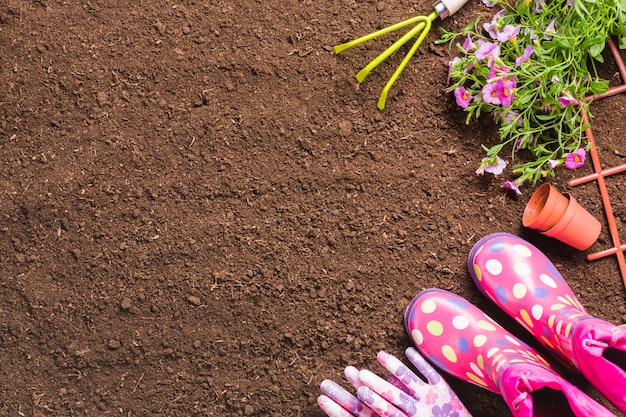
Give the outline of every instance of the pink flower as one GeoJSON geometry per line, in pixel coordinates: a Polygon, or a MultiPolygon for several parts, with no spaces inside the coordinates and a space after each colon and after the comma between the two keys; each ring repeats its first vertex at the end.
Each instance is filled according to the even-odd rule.
{"type": "Polygon", "coordinates": [[[499,95],[497,91],[497,82],[486,83],[482,90],[482,98],[484,102],[496,105],[500,105],[501,103],[499,95]]]}
{"type": "Polygon", "coordinates": [[[554,34],[556,34],[555,26],[556,20],[556,18],[554,18],[548,25],[545,30],[544,37],[544,39],[549,40],[551,40],[554,34]]]}
{"type": "Polygon", "coordinates": [[[463,49],[468,52],[469,52],[475,49],[476,45],[472,40],[469,34],[468,34],[463,44],[463,49]]]}
{"type": "Polygon", "coordinates": [[[454,93],[456,100],[457,105],[464,109],[468,107],[472,98],[471,94],[463,87],[457,87],[454,91],[454,93]]]}
{"type": "Polygon", "coordinates": [[[486,172],[490,173],[494,175],[500,175],[503,171],[507,164],[508,163],[496,155],[495,157],[489,157],[482,159],[480,167],[476,171],[476,175],[482,175],[486,172]]]}
{"type": "Polygon", "coordinates": [[[449,84],[451,79],[451,75],[454,65],[455,65],[462,60],[458,57],[456,57],[448,63],[448,73],[447,84],[449,84]]]}
{"type": "Polygon", "coordinates": [[[500,102],[503,107],[510,107],[512,102],[515,97],[513,90],[516,86],[516,83],[513,77],[504,77],[499,79],[496,83],[496,92],[500,101],[500,102]]]}
{"type": "Polygon", "coordinates": [[[482,42],[479,47],[474,54],[478,60],[482,60],[488,58],[495,58],[499,57],[500,53],[500,48],[498,43],[490,42],[482,42]]]}
{"type": "Polygon", "coordinates": [[[548,164],[549,168],[553,170],[563,162],[559,160],[555,160],[551,159],[549,161],[548,159],[548,164]]]}
{"type": "Polygon", "coordinates": [[[564,164],[566,168],[571,169],[575,169],[579,168],[584,165],[585,160],[586,156],[586,152],[584,148],[579,148],[577,151],[569,153],[565,155],[565,162],[564,164]]]}
{"type": "Polygon", "coordinates": [[[521,25],[516,26],[510,25],[506,25],[501,31],[496,33],[496,39],[501,42],[505,42],[510,40],[514,38],[519,34],[521,27],[521,25]]]}
{"type": "Polygon", "coordinates": [[[558,100],[563,106],[574,105],[578,105],[579,101],[575,99],[568,93],[565,94],[565,95],[558,98],[558,100]]]}
{"type": "Polygon", "coordinates": [[[513,191],[517,194],[522,194],[522,193],[519,189],[519,188],[521,184],[517,181],[513,180],[515,181],[505,181],[503,185],[505,187],[513,191]]]}
{"type": "Polygon", "coordinates": [[[483,29],[489,34],[492,39],[496,39],[497,37],[497,30],[500,28],[499,19],[503,17],[505,13],[504,9],[495,14],[492,19],[493,20],[489,23],[484,23],[483,25],[483,29]]]}
{"type": "Polygon", "coordinates": [[[515,61],[515,68],[519,67],[522,63],[526,62],[534,52],[534,50],[532,46],[528,45],[529,46],[526,46],[523,52],[515,61]]]}

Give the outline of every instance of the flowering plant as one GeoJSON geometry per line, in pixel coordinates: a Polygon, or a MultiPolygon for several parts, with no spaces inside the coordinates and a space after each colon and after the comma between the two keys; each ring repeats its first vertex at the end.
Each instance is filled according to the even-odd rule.
{"type": "Polygon", "coordinates": [[[481,24],[482,16],[459,33],[444,31],[440,42],[445,43],[461,39],[457,44],[460,54],[449,63],[448,90],[454,94],[457,104],[467,112],[467,122],[489,112],[499,125],[500,142],[490,147],[483,145],[486,154],[476,174],[487,172],[500,175],[508,164],[500,156],[505,147],[510,150],[513,159],[522,151],[525,161],[513,166],[512,172],[517,176],[515,180],[505,182],[505,186],[520,194],[519,187],[527,181],[534,184],[543,177],[553,176],[555,168],[560,165],[573,169],[583,165],[589,145],[585,140],[585,130],[588,126],[583,123],[583,109],[591,121],[588,97],[605,92],[609,89],[608,82],[598,76],[596,64],[603,62],[603,53],[607,40],[612,37],[618,38],[620,47],[626,47],[626,0],[497,0],[490,2],[483,0],[488,6],[503,6],[490,20],[481,24]]]}

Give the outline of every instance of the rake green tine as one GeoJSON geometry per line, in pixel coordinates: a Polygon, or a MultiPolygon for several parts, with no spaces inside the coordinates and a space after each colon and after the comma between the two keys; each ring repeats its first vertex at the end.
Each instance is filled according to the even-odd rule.
{"type": "MultiPolygon", "coordinates": [[[[424,30],[417,39],[392,76],[388,81],[381,93],[377,106],[380,110],[384,109],[388,92],[394,83],[400,75],[421,44],[428,34],[432,25],[432,22],[429,17],[423,17],[425,28],[424,30]]],[[[409,32],[414,34],[417,27],[409,32]]]]}
{"type": "Polygon", "coordinates": [[[360,83],[364,81],[368,74],[382,62],[399,49],[403,45],[428,25],[428,29],[424,32],[428,33],[432,21],[438,17],[437,12],[433,12],[427,16],[417,16],[411,19],[414,22],[419,22],[416,26],[404,35],[379,55],[360,71],[356,74],[356,78],[360,83]]]}
{"type": "MultiPolygon", "coordinates": [[[[420,21],[423,16],[417,16],[395,24],[379,30],[351,41],[333,47],[334,52],[338,54],[343,51],[352,47],[360,44],[380,36],[391,32],[420,21]]],[[[432,14],[428,17],[432,16],[432,14]]]]}

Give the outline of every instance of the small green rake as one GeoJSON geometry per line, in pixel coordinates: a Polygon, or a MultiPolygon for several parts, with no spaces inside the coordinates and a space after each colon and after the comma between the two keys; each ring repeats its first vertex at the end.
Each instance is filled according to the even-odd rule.
{"type": "Polygon", "coordinates": [[[407,42],[419,34],[413,45],[387,83],[384,88],[378,101],[377,106],[380,110],[384,109],[388,92],[428,34],[431,29],[433,21],[438,18],[444,19],[458,11],[468,0],[439,0],[434,5],[434,11],[426,16],[416,16],[377,31],[343,44],[338,45],[333,48],[336,54],[367,41],[407,26],[414,25],[411,29],[374,59],[360,71],[356,75],[356,79],[361,84],[370,72],[407,42]]]}

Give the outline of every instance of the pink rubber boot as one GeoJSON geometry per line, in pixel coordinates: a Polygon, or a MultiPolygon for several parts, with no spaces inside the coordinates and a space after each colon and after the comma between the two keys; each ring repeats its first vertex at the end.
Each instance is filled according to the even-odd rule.
{"type": "Polygon", "coordinates": [[[621,411],[626,413],[626,329],[589,315],[554,266],[539,249],[517,236],[505,233],[496,233],[484,237],[471,250],[468,261],[470,272],[476,284],[483,293],[528,330],[547,348],[564,363],[575,368],[588,379],[590,383],[621,411]]]}
{"type": "Polygon", "coordinates": [[[534,350],[508,332],[480,310],[458,295],[440,289],[428,289],[420,293],[412,300],[405,313],[405,324],[407,331],[421,353],[442,370],[456,377],[502,395],[514,417],[616,417],[611,412],[588,396],[558,374],[554,368],[534,350]]]}

